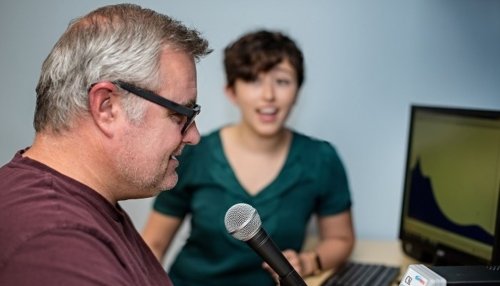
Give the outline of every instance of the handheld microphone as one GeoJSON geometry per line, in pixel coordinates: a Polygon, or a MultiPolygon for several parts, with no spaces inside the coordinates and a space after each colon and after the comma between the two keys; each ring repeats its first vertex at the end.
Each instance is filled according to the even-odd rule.
{"type": "Polygon", "coordinates": [[[250,205],[242,203],[238,203],[229,208],[224,219],[226,230],[236,239],[246,242],[279,276],[280,280],[280,285],[293,286],[306,286],[305,282],[292,266],[266,232],[261,226],[261,221],[258,212],[250,205]]]}

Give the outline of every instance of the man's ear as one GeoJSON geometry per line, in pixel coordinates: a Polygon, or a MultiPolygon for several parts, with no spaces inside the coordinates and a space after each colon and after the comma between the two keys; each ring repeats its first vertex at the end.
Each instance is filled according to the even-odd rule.
{"type": "Polygon", "coordinates": [[[121,111],[121,107],[117,93],[117,87],[110,82],[99,82],[91,87],[88,93],[90,113],[95,124],[106,136],[112,136],[117,123],[118,116],[121,111]]]}

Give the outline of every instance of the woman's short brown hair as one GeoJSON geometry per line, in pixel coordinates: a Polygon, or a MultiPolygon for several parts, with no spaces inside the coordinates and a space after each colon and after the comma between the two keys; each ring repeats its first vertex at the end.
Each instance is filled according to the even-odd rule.
{"type": "Polygon", "coordinates": [[[304,80],[304,64],[303,55],[301,51],[293,40],[283,33],[263,30],[260,30],[255,32],[247,33],[226,47],[224,51],[224,65],[226,74],[227,86],[233,87],[237,79],[241,79],[245,81],[252,81],[256,79],[259,73],[269,71],[284,60],[288,60],[296,71],[298,88],[300,88],[304,80]]]}

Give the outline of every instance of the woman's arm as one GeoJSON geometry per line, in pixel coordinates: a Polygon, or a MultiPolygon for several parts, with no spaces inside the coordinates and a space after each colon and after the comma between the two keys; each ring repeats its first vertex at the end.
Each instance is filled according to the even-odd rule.
{"type": "Polygon", "coordinates": [[[165,254],[180,226],[182,222],[180,218],[163,214],[153,210],[150,215],[142,232],[142,236],[147,245],[148,245],[158,260],[161,262],[163,261],[165,254]]]}
{"type": "MultiPolygon", "coordinates": [[[[318,217],[319,236],[319,240],[314,250],[308,250],[298,253],[290,249],[284,250],[283,254],[298,273],[303,277],[317,274],[322,270],[331,269],[337,267],[346,261],[351,253],[354,246],[355,237],[353,228],[351,212],[348,210],[339,214],[328,216],[318,217]]],[[[270,267],[267,263],[263,263],[263,268],[270,272],[274,279],[278,281],[277,275],[270,267]]]]}
{"type": "Polygon", "coordinates": [[[320,270],[335,268],[347,260],[354,246],[355,237],[353,227],[352,218],[350,209],[339,214],[328,216],[318,217],[319,239],[317,246],[311,251],[306,251],[299,254],[302,275],[307,276],[315,274],[320,270]]]}

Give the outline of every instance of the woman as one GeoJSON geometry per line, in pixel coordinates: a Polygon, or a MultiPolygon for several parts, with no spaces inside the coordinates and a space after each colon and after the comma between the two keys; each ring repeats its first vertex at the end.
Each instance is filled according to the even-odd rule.
{"type": "Polygon", "coordinates": [[[226,48],[224,61],[227,80],[226,95],[240,110],[241,118],[238,123],[226,126],[202,137],[199,145],[185,147],[178,172],[180,180],[174,189],[160,194],[154,204],[153,209],[142,236],[161,261],[185,215],[191,215],[191,231],[188,239],[171,267],[169,274],[176,285],[275,285],[276,274],[244,243],[235,239],[228,234],[224,225],[224,213],[234,204],[242,202],[252,205],[258,212],[262,221],[262,225],[300,275],[305,277],[339,265],[347,259],[355,242],[350,211],[351,201],[344,167],[334,148],[327,142],[308,137],[286,127],[285,123],[295,103],[304,79],[303,55],[293,40],[280,32],[266,31],[257,31],[242,36],[226,48]],[[319,242],[313,250],[301,252],[308,223],[313,214],[318,215],[319,242]]]}

